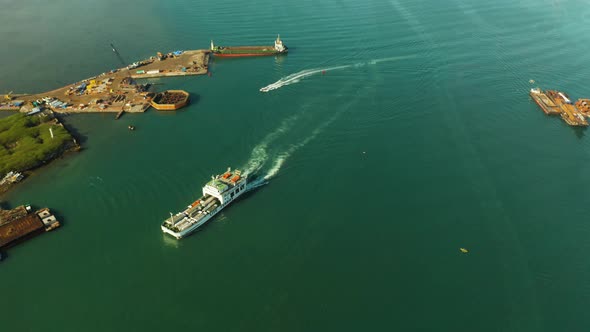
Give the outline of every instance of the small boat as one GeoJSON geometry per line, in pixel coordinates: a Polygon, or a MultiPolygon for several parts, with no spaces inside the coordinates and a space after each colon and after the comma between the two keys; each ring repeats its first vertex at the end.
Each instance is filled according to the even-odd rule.
{"type": "Polygon", "coordinates": [[[129,125],[128,128],[128,129],[132,131],[136,129],[135,128],[133,125],[129,125]]]}
{"type": "Polygon", "coordinates": [[[468,250],[464,248],[460,248],[460,251],[463,253],[468,253],[468,250]]]}

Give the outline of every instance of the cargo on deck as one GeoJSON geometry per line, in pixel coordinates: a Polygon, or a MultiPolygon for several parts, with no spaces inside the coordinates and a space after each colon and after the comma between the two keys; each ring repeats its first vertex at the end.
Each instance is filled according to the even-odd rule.
{"type": "Polygon", "coordinates": [[[587,111],[590,107],[582,108],[580,106],[587,106],[582,99],[574,104],[573,105],[569,97],[566,93],[554,90],[550,90],[542,91],[540,88],[530,89],[530,95],[533,100],[544,112],[545,114],[552,115],[558,115],[569,125],[582,127],[589,126],[585,116],[590,115],[587,111]]]}

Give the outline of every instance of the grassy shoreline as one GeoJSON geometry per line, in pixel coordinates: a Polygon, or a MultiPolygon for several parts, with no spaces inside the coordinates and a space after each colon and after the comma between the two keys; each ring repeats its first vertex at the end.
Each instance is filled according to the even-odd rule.
{"type": "MultiPolygon", "coordinates": [[[[11,171],[26,172],[46,164],[52,160],[62,156],[65,152],[79,150],[80,147],[75,139],[68,131],[59,120],[55,118],[50,114],[45,114],[38,116],[27,116],[24,114],[15,114],[0,120],[0,177],[11,171]]],[[[5,192],[13,185],[11,184],[0,186],[0,194],[5,192]]]]}

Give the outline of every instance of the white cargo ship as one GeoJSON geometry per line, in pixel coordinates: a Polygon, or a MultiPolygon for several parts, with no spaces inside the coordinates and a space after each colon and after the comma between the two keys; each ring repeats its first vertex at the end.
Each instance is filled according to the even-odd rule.
{"type": "Polygon", "coordinates": [[[165,220],[161,226],[162,231],[171,235],[179,239],[188,235],[204,224],[224,208],[248,190],[254,188],[248,188],[247,183],[247,176],[243,176],[239,170],[232,171],[230,167],[224,174],[215,176],[202,188],[203,196],[188,206],[185,210],[178,213],[165,220]]]}

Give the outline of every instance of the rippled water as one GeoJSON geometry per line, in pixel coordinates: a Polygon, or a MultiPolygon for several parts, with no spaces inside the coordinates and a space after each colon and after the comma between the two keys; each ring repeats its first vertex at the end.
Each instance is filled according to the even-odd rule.
{"type": "Polygon", "coordinates": [[[175,49],[207,48],[211,38],[219,45],[270,44],[278,32],[290,49],[289,56],[246,59],[213,59],[210,76],[153,80],[159,89],[182,88],[193,94],[192,106],[175,113],[148,112],[114,121],[112,115],[69,116],[66,121],[82,136],[84,151],[50,164],[3,198],[10,206],[29,202],[58,210],[65,227],[10,250],[8,259],[0,264],[0,281],[5,287],[0,307],[1,331],[40,330],[73,331],[200,329],[214,331],[418,330],[431,331],[588,331],[590,324],[584,312],[590,301],[589,225],[586,218],[590,145],[585,131],[570,128],[557,118],[548,118],[527,98],[531,78],[544,88],[565,89],[573,98],[588,97],[586,60],[589,8],[584,1],[346,1],[236,2],[148,1],[49,2],[8,0],[0,14],[0,35],[6,60],[0,63],[0,91],[45,91],[119,66],[108,44],[114,43],[128,62],[175,49]],[[170,211],[177,211],[197,197],[203,182],[231,165],[271,179],[269,184],[228,208],[194,236],[178,242],[162,235],[158,226],[170,211]],[[459,247],[469,248],[469,254],[460,254],[459,247]]]}

